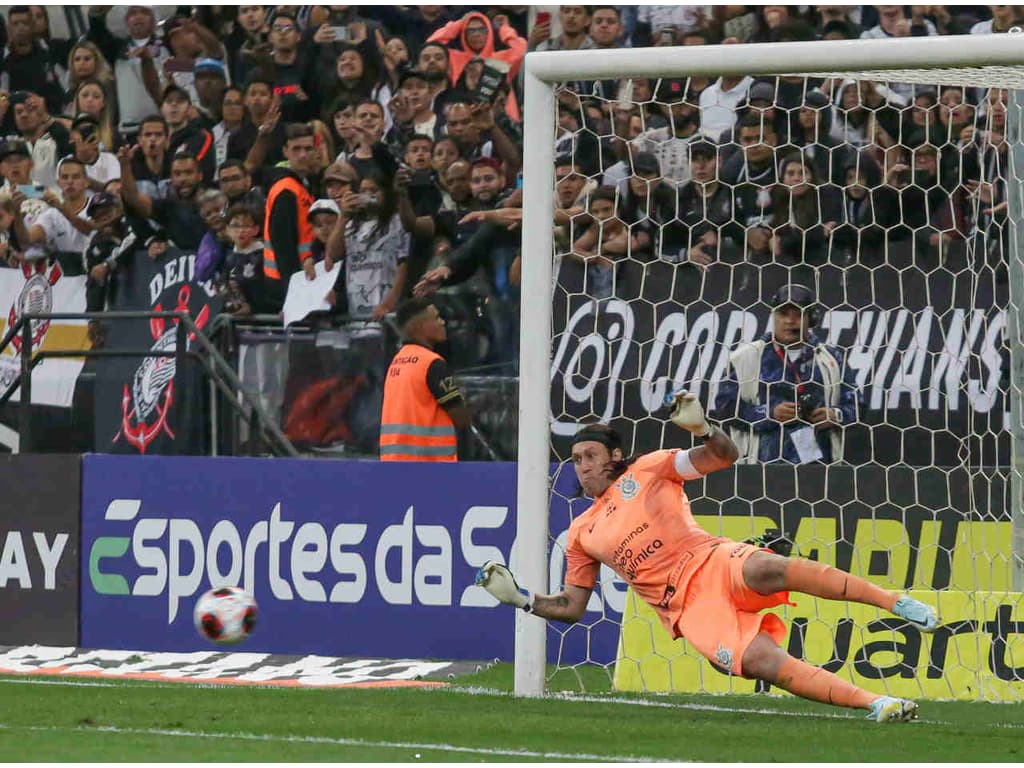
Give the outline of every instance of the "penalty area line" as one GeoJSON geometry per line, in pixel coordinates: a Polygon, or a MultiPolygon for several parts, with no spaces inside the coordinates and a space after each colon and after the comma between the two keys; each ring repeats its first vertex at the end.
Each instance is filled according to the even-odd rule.
{"type": "Polygon", "coordinates": [[[77,727],[69,726],[25,726],[0,723],[0,732],[55,732],[88,734],[93,733],[140,736],[167,736],[185,738],[253,741],[271,743],[291,743],[396,749],[410,749],[510,757],[528,757],[564,761],[568,760],[590,762],[681,762],[677,760],[665,760],[635,755],[628,756],[508,749],[489,747],[468,747],[442,743],[396,742],[334,737],[272,735],[274,734],[200,732],[175,729],[147,729],[110,726],[77,727]]]}

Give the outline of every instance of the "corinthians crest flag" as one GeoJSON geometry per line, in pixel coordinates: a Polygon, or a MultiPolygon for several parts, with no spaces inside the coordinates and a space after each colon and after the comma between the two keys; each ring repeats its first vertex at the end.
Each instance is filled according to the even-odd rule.
{"type": "MultiPolygon", "coordinates": [[[[95,450],[108,453],[149,454],[196,454],[205,452],[203,369],[196,361],[186,360],[185,370],[178,370],[174,357],[129,357],[104,359],[97,368],[95,450]]],[[[189,313],[197,327],[206,330],[222,303],[210,283],[199,283],[194,280],[195,255],[170,246],[164,255],[154,261],[145,250],[137,251],[129,266],[118,273],[117,292],[109,310],[181,311],[189,313]]],[[[113,349],[175,352],[177,343],[177,322],[173,319],[143,319],[111,321],[106,338],[106,348],[113,349]]],[[[189,348],[193,346],[194,338],[188,338],[189,348]]]]}
{"type": "MultiPolygon", "coordinates": [[[[23,313],[78,313],[86,311],[86,278],[82,276],[68,277],[57,263],[49,265],[45,259],[15,268],[0,268],[0,335],[6,334],[23,313]]],[[[67,408],[71,406],[77,380],[84,363],[84,358],[52,358],[45,360],[34,369],[32,376],[32,402],[37,405],[46,405],[67,408]]],[[[52,350],[85,350],[89,348],[86,320],[38,320],[31,323],[33,352],[52,350]]],[[[22,337],[20,332],[0,355],[0,394],[20,375],[20,360],[22,337]]],[[[20,390],[11,397],[13,402],[20,402],[20,390]]]]}

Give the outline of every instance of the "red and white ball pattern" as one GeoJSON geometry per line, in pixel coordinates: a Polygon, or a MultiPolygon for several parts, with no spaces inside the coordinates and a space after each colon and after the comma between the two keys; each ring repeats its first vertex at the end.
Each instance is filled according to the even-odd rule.
{"type": "Polygon", "coordinates": [[[217,644],[229,645],[239,643],[250,635],[255,625],[257,616],[257,606],[253,597],[240,587],[219,587],[208,591],[199,598],[194,609],[194,622],[196,629],[201,636],[217,644]]]}

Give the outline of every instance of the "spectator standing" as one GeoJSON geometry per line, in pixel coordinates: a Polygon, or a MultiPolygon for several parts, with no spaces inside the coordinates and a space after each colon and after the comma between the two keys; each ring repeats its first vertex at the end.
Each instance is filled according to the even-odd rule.
{"type": "Polygon", "coordinates": [[[730,356],[727,375],[719,387],[712,417],[722,421],[739,450],[738,463],[832,463],[843,460],[843,429],[857,421],[857,393],[853,370],[845,366],[842,349],[822,343],[814,331],[821,318],[813,292],[804,286],[794,284],[778,289],[771,299],[772,330],[759,340],[740,344],[730,356]]]}
{"type": "Polygon", "coordinates": [[[385,382],[380,440],[380,457],[382,461],[457,461],[457,445],[456,428],[469,428],[471,417],[463,397],[444,359],[433,348],[447,339],[445,322],[434,304],[426,299],[414,297],[401,306],[396,318],[404,343],[391,362],[385,382]]]}
{"type": "Polygon", "coordinates": [[[268,190],[264,219],[264,298],[267,309],[275,313],[281,310],[291,275],[300,270],[304,261],[311,258],[313,234],[309,221],[309,210],[315,200],[310,190],[310,177],[320,170],[312,128],[302,124],[293,124],[287,128],[284,152],[288,163],[285,168],[273,169],[271,177],[273,181],[268,190]]]}
{"type": "Polygon", "coordinates": [[[71,118],[87,114],[96,119],[99,139],[103,149],[109,152],[116,152],[122,143],[122,139],[116,128],[115,110],[108,92],[98,80],[84,80],[78,86],[71,104],[71,118]]]}
{"type": "Polygon", "coordinates": [[[250,315],[263,304],[262,297],[263,284],[262,269],[264,243],[259,237],[261,216],[258,209],[242,204],[231,206],[226,213],[227,233],[232,245],[225,258],[224,273],[226,278],[227,296],[226,310],[237,316],[250,315]]]}
{"type": "MultiPolygon", "coordinates": [[[[65,107],[69,106],[67,96],[76,94],[81,83],[94,80],[100,84],[108,101],[114,104],[116,96],[113,74],[110,66],[96,45],[84,39],[71,48],[68,58],[66,76],[63,83],[65,107]]],[[[82,110],[76,106],[67,110],[71,115],[76,114],[82,110]]],[[[110,114],[117,113],[115,108],[110,114]]]]}
{"type": "Polygon", "coordinates": [[[842,195],[838,187],[824,184],[809,159],[798,154],[786,157],[781,161],[778,174],[779,182],[772,190],[772,252],[775,257],[793,263],[821,264],[827,260],[831,243],[831,234],[842,218],[842,195]]]}
{"type": "Polygon", "coordinates": [[[35,183],[49,187],[54,185],[56,180],[56,165],[60,158],[71,152],[70,136],[65,126],[49,115],[44,101],[41,96],[31,92],[19,91],[10,95],[10,103],[14,111],[15,125],[19,133],[29,147],[33,162],[32,178],[35,183]]]}
{"type": "Polygon", "coordinates": [[[527,41],[520,37],[503,16],[496,17],[497,33],[486,15],[476,12],[469,12],[459,19],[448,23],[428,37],[427,43],[441,43],[449,45],[457,40],[461,45],[461,49],[449,47],[448,52],[450,66],[448,74],[451,82],[457,82],[465,65],[475,58],[494,58],[503,61],[509,65],[508,80],[514,79],[527,49],[527,41]],[[495,36],[506,47],[501,50],[495,48],[495,36]]]}
{"type": "Polygon", "coordinates": [[[33,30],[31,6],[9,6],[7,14],[7,27],[8,35],[7,46],[0,71],[0,89],[8,92],[21,91],[31,91],[40,95],[46,102],[47,111],[52,114],[60,114],[63,107],[64,92],[61,84],[63,69],[54,61],[51,51],[37,40],[33,30]]]}
{"type": "Polygon", "coordinates": [[[116,38],[107,27],[106,16],[112,6],[89,6],[89,29],[86,38],[97,46],[113,68],[119,111],[119,131],[127,137],[133,137],[138,130],[140,122],[144,117],[158,111],[158,104],[164,83],[162,77],[163,62],[171,55],[156,35],[156,19],[152,6],[131,5],[126,10],[125,21],[129,34],[128,39],[116,38]]]}
{"type": "Polygon", "coordinates": [[[154,114],[142,119],[137,137],[138,143],[138,150],[131,153],[131,164],[132,172],[138,191],[154,200],[167,198],[170,192],[170,156],[168,152],[168,142],[169,134],[166,122],[162,116],[154,114]]]}
{"type": "Polygon", "coordinates": [[[215,177],[216,163],[216,154],[212,132],[203,127],[201,119],[190,117],[192,110],[191,98],[187,90],[177,85],[169,85],[164,93],[161,104],[161,113],[165,120],[170,133],[168,141],[168,152],[173,156],[177,155],[180,148],[196,159],[200,166],[204,179],[211,180],[215,177]]]}
{"type": "Polygon", "coordinates": [[[138,189],[132,170],[132,156],[135,151],[123,146],[117,155],[121,163],[122,183],[122,192],[128,212],[145,219],[151,219],[173,238],[173,242],[182,250],[187,252],[196,250],[206,230],[196,202],[204,179],[199,162],[183,148],[171,158],[169,193],[164,199],[153,199],[138,189]]]}
{"type": "Polygon", "coordinates": [[[99,123],[94,116],[88,113],[83,113],[76,117],[72,124],[70,137],[73,148],[73,156],[85,166],[88,179],[88,188],[93,192],[102,191],[108,182],[121,177],[120,165],[115,154],[102,149],[99,123]]]}

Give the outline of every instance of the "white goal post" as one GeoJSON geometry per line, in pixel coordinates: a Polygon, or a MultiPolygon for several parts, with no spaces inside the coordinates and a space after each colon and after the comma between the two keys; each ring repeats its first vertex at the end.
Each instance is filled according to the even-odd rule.
{"type": "MultiPolygon", "coordinates": [[[[1024,76],[1010,69],[1024,64],[1024,34],[997,35],[676,47],[529,53],[525,62],[522,260],[516,562],[516,577],[532,590],[545,591],[548,586],[548,517],[551,450],[551,347],[552,327],[554,171],[555,147],[555,87],[562,82],[585,80],[734,75],[772,75],[834,73],[895,81],[920,79],[923,70],[935,82],[1024,88],[1024,76]]],[[[546,623],[517,611],[515,645],[515,695],[541,695],[545,689],[546,623]]],[[[1011,416],[1014,588],[1024,589],[1021,555],[1024,551],[1022,470],[1024,466],[1024,426],[1018,397],[1012,399],[1011,416]]],[[[1024,321],[1017,309],[1024,298],[1024,269],[1020,252],[1022,192],[1019,184],[1007,191],[1011,209],[1009,331],[1011,347],[1016,354],[1024,337],[1024,321]]],[[[1019,133],[1011,139],[1012,178],[1022,178],[1024,162],[1019,133]]],[[[1013,354],[1011,370],[1012,391],[1019,393],[1024,380],[1024,355],[1013,354]]],[[[1009,134],[1019,130],[1019,92],[1009,98],[1016,124],[1009,123],[1009,134]]]]}

